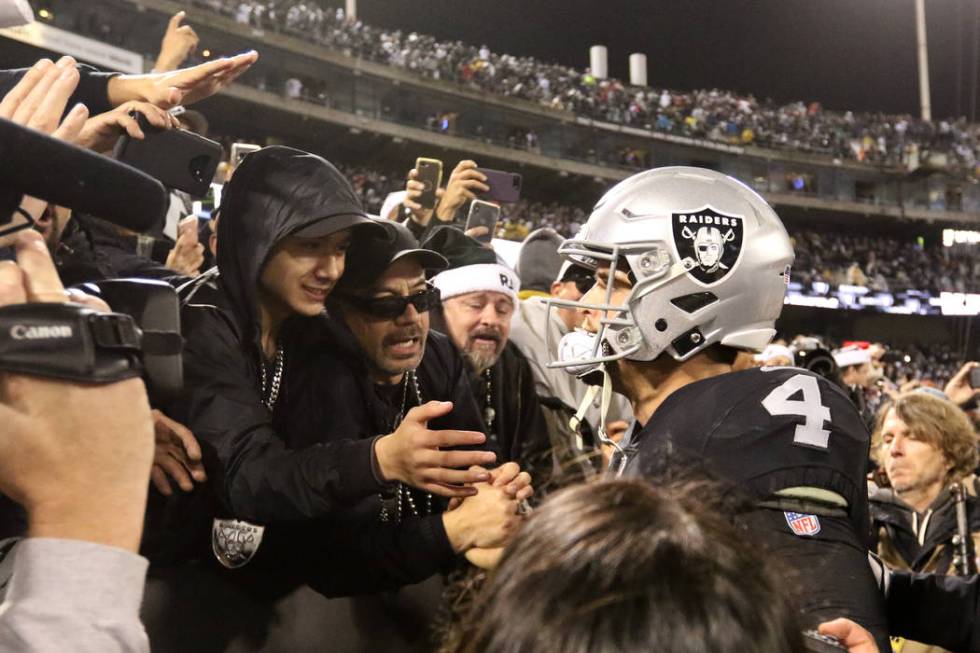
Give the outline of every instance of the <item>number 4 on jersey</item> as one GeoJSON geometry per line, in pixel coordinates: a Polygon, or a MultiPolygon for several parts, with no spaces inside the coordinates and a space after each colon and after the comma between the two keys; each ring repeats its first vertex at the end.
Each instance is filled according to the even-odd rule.
{"type": "Polygon", "coordinates": [[[799,416],[804,418],[804,423],[797,425],[794,437],[794,443],[815,448],[827,449],[830,431],[824,428],[824,423],[831,420],[830,409],[823,405],[817,378],[808,375],[800,374],[792,377],[784,383],[771,391],[762,402],[763,407],[773,416],[799,416]],[[789,399],[797,393],[802,393],[802,399],[789,399]]]}

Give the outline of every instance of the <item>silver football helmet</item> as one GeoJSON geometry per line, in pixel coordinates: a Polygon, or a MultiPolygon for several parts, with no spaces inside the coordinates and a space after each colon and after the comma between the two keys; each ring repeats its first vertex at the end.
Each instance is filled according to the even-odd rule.
{"type": "Polygon", "coordinates": [[[682,362],[715,343],[750,351],[762,351],[775,334],[774,323],[781,311],[794,255],[786,230],[772,208],[761,196],[737,180],[712,170],[690,167],[666,167],[639,173],[619,183],[602,197],[579,234],[558,249],[564,257],[594,270],[603,262],[610,264],[610,279],[617,270],[627,270],[634,283],[625,305],[611,306],[612,283],[602,304],[549,300],[552,306],[567,306],[601,312],[600,330],[591,340],[591,352],[583,352],[583,345],[560,347],[559,351],[574,352],[551,366],[571,368],[580,375],[604,362],[619,359],[650,361],[665,353],[682,362]]]}

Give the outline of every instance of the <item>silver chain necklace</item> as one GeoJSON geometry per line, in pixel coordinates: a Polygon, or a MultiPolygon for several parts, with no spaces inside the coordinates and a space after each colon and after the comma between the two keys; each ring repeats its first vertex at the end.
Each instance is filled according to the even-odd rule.
{"type": "Polygon", "coordinates": [[[496,412],[493,406],[492,395],[492,385],[491,374],[492,368],[487,368],[484,373],[485,381],[485,402],[483,415],[486,426],[491,432],[493,429],[493,423],[495,419],[496,412]]]}
{"type": "MultiPolygon", "coordinates": [[[[407,512],[416,517],[432,515],[432,501],[433,497],[431,493],[425,493],[425,505],[424,512],[420,512],[415,502],[411,488],[399,482],[396,489],[395,506],[395,523],[402,523],[403,513],[407,512]]],[[[422,397],[420,387],[415,370],[410,370],[405,373],[403,381],[403,389],[400,409],[395,418],[392,430],[396,430],[406,414],[409,382],[412,383],[415,397],[416,405],[422,405],[422,397]]],[[[390,517],[388,510],[383,501],[380,517],[381,521],[389,521],[390,517]]]]}
{"type": "Polygon", "coordinates": [[[285,355],[281,337],[277,342],[277,352],[275,357],[271,384],[267,379],[267,374],[264,356],[260,355],[261,379],[261,392],[264,404],[271,413],[279,396],[284,366],[285,355]]]}

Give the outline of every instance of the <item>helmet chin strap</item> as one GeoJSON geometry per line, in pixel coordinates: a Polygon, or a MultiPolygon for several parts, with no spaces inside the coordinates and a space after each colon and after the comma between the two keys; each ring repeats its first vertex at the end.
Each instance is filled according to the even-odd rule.
{"type": "Polygon", "coordinates": [[[617,459],[618,463],[614,475],[620,477],[628,460],[625,449],[617,442],[609,438],[606,433],[606,423],[613,392],[611,378],[605,364],[601,364],[603,380],[601,386],[591,385],[588,389],[576,413],[569,421],[569,426],[576,434],[576,446],[582,451],[585,447],[579,427],[596,396],[601,391],[601,398],[599,423],[596,430],[600,443],[613,447],[618,455],[617,459]]]}

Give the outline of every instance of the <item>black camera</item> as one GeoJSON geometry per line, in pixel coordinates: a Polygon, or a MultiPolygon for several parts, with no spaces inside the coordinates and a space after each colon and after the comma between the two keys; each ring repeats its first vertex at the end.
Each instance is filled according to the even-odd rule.
{"type": "MultiPolygon", "coordinates": [[[[140,280],[115,280],[86,285],[85,290],[104,299],[114,312],[106,313],[73,303],[27,303],[0,307],[0,370],[89,383],[108,383],[144,374],[153,403],[165,401],[180,389],[182,379],[179,307],[176,292],[166,283],[140,280]]],[[[11,219],[25,193],[74,210],[93,214],[133,230],[142,231],[163,220],[170,199],[160,182],[128,166],[0,118],[0,160],[18,162],[5,168],[0,178],[0,227],[8,226],[7,233],[32,226],[29,220],[15,225],[11,219]]]]}
{"type": "Polygon", "coordinates": [[[810,337],[801,337],[793,341],[792,348],[797,366],[810,371],[836,383],[840,384],[840,371],[831,352],[827,349],[819,339],[810,337]]]}
{"type": "Polygon", "coordinates": [[[103,299],[114,312],[129,315],[134,320],[139,335],[143,375],[151,405],[162,405],[174,399],[183,386],[183,371],[182,362],[183,340],[180,334],[179,299],[175,289],[165,282],[145,279],[113,279],[82,284],[76,287],[86,293],[103,299]]]}

